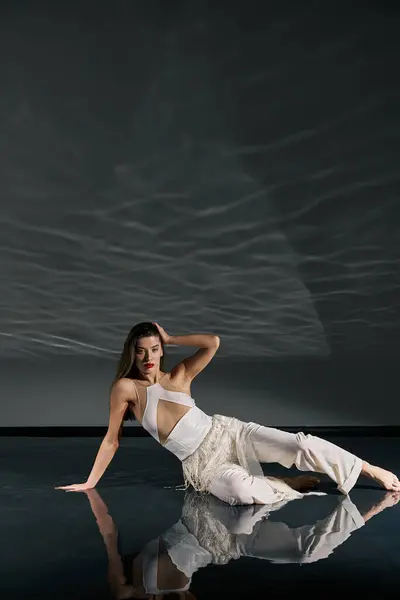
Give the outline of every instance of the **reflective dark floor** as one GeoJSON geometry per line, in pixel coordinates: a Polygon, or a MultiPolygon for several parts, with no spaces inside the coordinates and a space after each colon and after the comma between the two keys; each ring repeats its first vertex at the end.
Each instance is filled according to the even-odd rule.
{"type": "MultiPolygon", "coordinates": [[[[321,487],[326,496],[312,496],[297,500],[269,513],[267,507],[230,507],[211,497],[183,491],[179,461],[148,438],[126,439],[96,490],[85,493],[69,493],[54,490],[53,486],[84,481],[96,453],[99,440],[91,438],[0,438],[1,474],[1,546],[0,575],[2,598],[81,598],[240,598],[287,597],[300,594],[342,596],[363,593],[364,598],[397,594],[400,577],[400,504],[394,504],[394,497],[380,490],[367,480],[360,479],[349,498],[340,495],[323,476],[321,487]]],[[[331,440],[366,459],[400,473],[400,438],[352,438],[331,440]]],[[[275,475],[288,472],[276,467],[267,471],[275,475]]]]}

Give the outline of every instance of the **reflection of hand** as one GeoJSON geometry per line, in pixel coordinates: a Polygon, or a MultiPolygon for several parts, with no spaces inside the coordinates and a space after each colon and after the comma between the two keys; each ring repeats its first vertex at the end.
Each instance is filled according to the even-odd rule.
{"type": "Polygon", "coordinates": [[[54,488],[56,489],[60,489],[68,492],[73,491],[71,492],[85,491],[93,488],[94,486],[91,485],[86,482],[85,483],[73,484],[72,484],[65,486],[58,486],[54,488]]]}

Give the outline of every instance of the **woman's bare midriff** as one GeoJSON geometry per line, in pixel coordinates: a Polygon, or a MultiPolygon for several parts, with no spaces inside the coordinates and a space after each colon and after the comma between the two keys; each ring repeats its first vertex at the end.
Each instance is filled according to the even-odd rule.
{"type": "Polygon", "coordinates": [[[169,436],[178,423],[191,408],[190,406],[175,405],[171,402],[159,399],[158,412],[157,424],[159,437],[161,445],[165,444],[169,436]]]}
{"type": "MultiPolygon", "coordinates": [[[[169,436],[178,423],[191,408],[191,407],[165,400],[159,399],[157,413],[157,423],[159,439],[161,444],[165,444],[169,436]]],[[[140,380],[133,380],[136,385],[137,395],[137,401],[132,405],[132,410],[137,420],[141,425],[145,410],[147,399],[147,394],[146,389],[149,385],[140,380]]],[[[187,385],[182,387],[183,382],[171,377],[169,373],[162,373],[162,385],[166,390],[182,392],[191,395],[190,389],[187,385]]]]}

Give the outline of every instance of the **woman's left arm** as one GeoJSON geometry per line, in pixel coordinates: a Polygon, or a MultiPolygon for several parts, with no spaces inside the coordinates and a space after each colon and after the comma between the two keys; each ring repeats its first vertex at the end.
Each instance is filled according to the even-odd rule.
{"type": "Polygon", "coordinates": [[[191,334],[175,336],[170,336],[162,327],[155,323],[165,344],[173,345],[196,346],[200,349],[193,355],[186,358],[173,369],[177,372],[182,371],[182,374],[185,379],[191,380],[203,370],[210,362],[218,350],[220,343],[220,339],[217,335],[211,334],[191,334]]]}
{"type": "Polygon", "coordinates": [[[189,335],[169,336],[169,340],[168,344],[173,345],[195,346],[204,349],[210,348],[214,348],[219,346],[220,340],[218,336],[213,334],[187,334],[189,335]]]}

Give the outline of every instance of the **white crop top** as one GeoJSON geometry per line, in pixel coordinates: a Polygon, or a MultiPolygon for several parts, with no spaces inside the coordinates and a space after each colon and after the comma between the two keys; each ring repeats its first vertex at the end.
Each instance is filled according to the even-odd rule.
{"type": "Polygon", "coordinates": [[[191,407],[189,411],[180,419],[171,432],[163,446],[177,456],[180,460],[184,460],[196,450],[210,429],[212,422],[212,418],[196,406],[195,401],[189,394],[182,392],[166,390],[159,382],[146,387],[146,405],[142,420],[142,426],[147,431],[160,443],[157,424],[157,415],[158,403],[160,399],[191,407]]]}
{"type": "Polygon", "coordinates": [[[157,538],[146,545],[143,561],[143,573],[142,578],[143,586],[147,594],[170,594],[174,592],[182,592],[189,589],[191,582],[190,576],[188,582],[183,588],[169,589],[159,589],[157,580],[158,578],[158,568],[159,542],[160,538],[157,538]]]}

